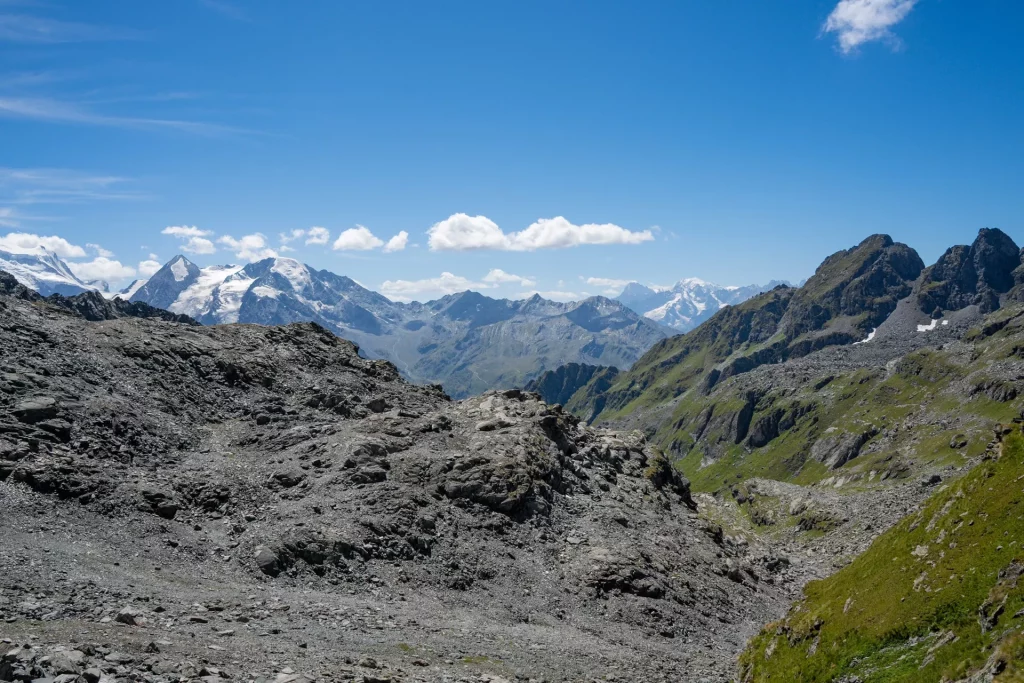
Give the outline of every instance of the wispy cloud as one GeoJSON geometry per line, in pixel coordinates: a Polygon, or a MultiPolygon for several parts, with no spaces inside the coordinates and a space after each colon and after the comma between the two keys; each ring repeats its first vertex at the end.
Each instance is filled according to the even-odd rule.
{"type": "Polygon", "coordinates": [[[488,289],[497,286],[487,282],[479,282],[448,272],[442,272],[439,277],[416,280],[388,280],[381,283],[380,292],[390,300],[407,302],[415,300],[426,300],[432,297],[437,297],[468,290],[488,289]]]}
{"type": "Polygon", "coordinates": [[[892,33],[891,28],[903,20],[916,5],[917,0],[840,0],[827,19],[823,27],[823,32],[837,34],[840,50],[844,53],[849,54],[865,43],[876,41],[886,41],[895,45],[899,44],[898,38],[892,33]]]}
{"type": "Polygon", "coordinates": [[[44,168],[12,168],[0,167],[0,203],[15,205],[80,203],[90,201],[133,200],[147,199],[151,195],[125,187],[133,182],[127,178],[111,175],[100,175],[66,169],[44,168]]]}
{"type": "Polygon", "coordinates": [[[213,123],[181,120],[118,116],[107,115],[93,111],[79,104],[48,98],[28,98],[0,97],[0,115],[9,117],[45,121],[57,123],[80,124],[111,127],[158,130],[171,130],[196,135],[213,137],[226,135],[253,134],[255,131],[213,123]]]}
{"type": "Polygon", "coordinates": [[[145,36],[140,32],[130,29],[64,21],[23,14],[0,14],[0,41],[43,44],[121,40],[138,40],[145,36]]]}

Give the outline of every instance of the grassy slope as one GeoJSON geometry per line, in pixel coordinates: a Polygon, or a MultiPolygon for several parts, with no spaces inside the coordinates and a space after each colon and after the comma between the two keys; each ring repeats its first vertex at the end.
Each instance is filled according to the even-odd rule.
{"type": "Polygon", "coordinates": [[[717,492],[753,476],[812,485],[832,477],[864,482],[883,476],[908,476],[920,465],[958,465],[982,452],[994,422],[1008,421],[1018,415],[1018,402],[992,398],[999,393],[979,387],[1014,383],[1024,355],[1024,309],[1016,305],[989,316],[983,326],[969,335],[972,351],[925,349],[908,354],[896,364],[893,373],[882,367],[809,378],[800,389],[774,389],[757,400],[750,425],[776,411],[801,410],[792,427],[784,430],[764,447],[751,448],[748,442],[735,443],[712,422],[695,444],[692,435],[699,430],[701,414],[711,405],[715,416],[738,411],[749,388],[743,375],[717,386],[709,397],[692,390],[679,398],[652,438],[666,452],[680,454],[677,464],[698,491],[717,492]],[[866,432],[872,428],[879,433],[864,445],[859,456],[833,471],[811,457],[811,446],[824,435],[866,432]],[[951,448],[952,439],[966,436],[967,448],[951,448]]]}
{"type": "MultiPolygon", "coordinates": [[[[900,462],[899,454],[912,450],[915,463],[959,464],[962,454],[948,446],[953,437],[964,432],[969,438],[966,456],[977,455],[984,442],[979,437],[994,421],[1010,420],[1019,410],[1012,402],[997,402],[980,393],[964,401],[948,395],[950,385],[982,371],[988,361],[1007,352],[1002,344],[995,344],[974,362],[965,366],[952,363],[942,351],[925,350],[909,354],[890,377],[883,371],[861,370],[834,378],[827,386],[815,391],[813,383],[798,393],[774,401],[771,395],[761,401],[752,423],[771,410],[801,404],[808,410],[790,429],[762,448],[751,449],[742,444],[729,444],[724,455],[710,464],[702,463],[704,453],[700,446],[689,451],[678,463],[697,490],[716,491],[739,479],[762,477],[803,484],[815,483],[829,476],[869,475],[873,471],[880,473],[900,462]],[[899,432],[892,442],[876,449],[870,441],[859,456],[834,472],[809,457],[812,443],[831,429],[836,433],[858,432],[874,427],[881,431],[914,416],[922,423],[913,430],[899,432]],[[962,424],[952,427],[953,417],[959,418],[962,424]]],[[[662,433],[658,440],[666,448],[668,443],[692,441],[687,433],[688,426],[709,401],[698,399],[681,403],[673,415],[673,421],[682,425],[677,431],[662,433]]]]}
{"type": "Polygon", "coordinates": [[[959,481],[935,493],[923,508],[877,539],[865,553],[832,577],[807,585],[804,598],[783,621],[767,626],[751,643],[741,659],[741,679],[747,682],[860,680],[866,682],[924,682],[961,680],[990,666],[1001,670],[996,682],[1024,681],[1024,618],[1018,615],[1024,608],[1024,578],[1018,583],[1013,568],[1024,564],[1024,437],[1015,432],[1004,440],[1001,457],[984,461],[959,481]],[[983,630],[981,620],[990,622],[983,630]]]}

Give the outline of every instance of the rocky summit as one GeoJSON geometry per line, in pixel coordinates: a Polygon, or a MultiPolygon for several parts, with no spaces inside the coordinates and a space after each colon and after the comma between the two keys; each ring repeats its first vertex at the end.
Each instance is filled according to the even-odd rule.
{"type": "Polygon", "coordinates": [[[0,295],[0,473],[0,638],[0,679],[21,681],[196,680],[512,681],[517,680],[728,680],[736,654],[763,623],[782,615],[802,576],[758,544],[739,543],[696,512],[688,483],[641,433],[593,429],[532,393],[509,389],[454,403],[438,387],[409,385],[388,361],[363,359],[355,346],[315,324],[203,326],[137,311],[133,314],[85,317],[76,307],[14,291],[0,295]]]}

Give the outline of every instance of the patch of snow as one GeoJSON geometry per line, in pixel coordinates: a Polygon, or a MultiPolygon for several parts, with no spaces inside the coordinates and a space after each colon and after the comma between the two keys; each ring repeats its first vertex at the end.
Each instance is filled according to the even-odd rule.
{"type": "Polygon", "coordinates": [[[137,279],[131,283],[128,287],[106,298],[114,298],[128,300],[142,287],[148,282],[148,279],[137,279]]]}
{"type": "Polygon", "coordinates": [[[868,335],[865,339],[854,343],[854,345],[863,344],[871,341],[875,336],[877,329],[878,328],[874,328],[868,335]]]}
{"type": "Polygon", "coordinates": [[[934,330],[941,320],[938,319],[934,319],[927,325],[917,325],[917,332],[924,332],[934,330]]]}
{"type": "Polygon", "coordinates": [[[947,320],[942,320],[941,324],[944,326],[948,325],[949,323],[949,321],[947,320]]]}
{"type": "Polygon", "coordinates": [[[311,278],[308,270],[305,265],[295,259],[285,258],[277,258],[271,268],[271,272],[278,273],[288,280],[291,285],[293,290],[297,293],[302,291],[311,284],[311,278]]]}
{"type": "Polygon", "coordinates": [[[266,286],[258,286],[252,288],[252,292],[257,296],[262,297],[274,298],[274,299],[278,298],[281,293],[279,290],[266,286]]]}
{"type": "Polygon", "coordinates": [[[168,308],[172,312],[185,314],[195,318],[198,318],[211,311],[211,306],[214,300],[215,291],[226,279],[242,270],[243,266],[232,266],[212,266],[201,270],[199,276],[193,284],[186,288],[168,308]]]}
{"type": "Polygon", "coordinates": [[[187,278],[188,274],[188,270],[183,259],[179,257],[171,266],[171,271],[176,281],[179,282],[187,278]]]}
{"type": "Polygon", "coordinates": [[[240,267],[238,270],[227,277],[216,289],[214,293],[216,304],[214,312],[219,323],[234,323],[238,322],[242,299],[251,286],[255,279],[246,275],[240,267]]]}
{"type": "Polygon", "coordinates": [[[56,254],[42,247],[16,252],[0,251],[0,269],[9,273],[24,286],[46,294],[56,290],[71,293],[75,291],[99,290],[96,286],[82,282],[56,254]]]}

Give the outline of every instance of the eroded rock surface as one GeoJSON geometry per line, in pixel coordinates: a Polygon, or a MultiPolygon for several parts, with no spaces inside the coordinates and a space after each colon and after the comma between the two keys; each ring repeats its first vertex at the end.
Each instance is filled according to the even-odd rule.
{"type": "Polygon", "coordinates": [[[0,540],[0,638],[9,638],[14,663],[32,679],[68,675],[112,679],[315,679],[382,681],[489,680],[728,680],[732,658],[751,634],[786,607],[769,563],[752,562],[696,516],[688,484],[639,433],[595,430],[531,393],[514,390],[453,403],[438,388],[408,385],[390,363],[361,359],[355,346],[312,324],[269,327],[238,325],[206,327],[135,317],[90,322],[51,302],[0,294],[0,540]]]}

